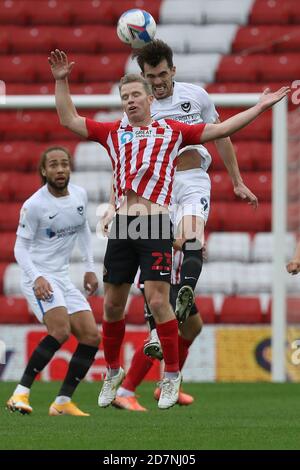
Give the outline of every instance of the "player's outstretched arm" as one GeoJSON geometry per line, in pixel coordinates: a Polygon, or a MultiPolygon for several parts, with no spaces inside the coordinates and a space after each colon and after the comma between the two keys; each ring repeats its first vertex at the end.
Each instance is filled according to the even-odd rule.
{"type": "Polygon", "coordinates": [[[261,114],[285,97],[290,91],[290,87],[283,87],[271,94],[269,89],[266,89],[261,96],[257,104],[245,111],[237,114],[226,120],[221,123],[215,124],[206,124],[203,132],[201,136],[201,143],[220,138],[227,137],[243,128],[257,118],[261,114]]]}
{"type": "Polygon", "coordinates": [[[86,127],[85,118],[78,114],[71,98],[68,82],[68,78],[74,65],[74,62],[69,63],[66,53],[57,49],[55,51],[51,51],[50,57],[48,59],[55,82],[55,91],[56,107],[61,124],[82,137],[88,137],[88,132],[86,127]]]}

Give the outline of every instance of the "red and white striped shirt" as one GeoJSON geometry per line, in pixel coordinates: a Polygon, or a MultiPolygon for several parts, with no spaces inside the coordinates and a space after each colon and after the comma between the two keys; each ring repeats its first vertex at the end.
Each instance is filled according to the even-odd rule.
{"type": "Polygon", "coordinates": [[[86,125],[88,132],[88,139],[98,142],[105,147],[111,159],[114,176],[114,185],[116,208],[119,208],[127,191],[132,190],[138,195],[154,203],[162,205],[168,205],[171,197],[174,174],[177,161],[178,150],[182,146],[199,144],[205,124],[190,125],[167,119],[152,122],[150,126],[138,127],[133,127],[119,121],[107,123],[96,122],[86,117],[86,125]]]}

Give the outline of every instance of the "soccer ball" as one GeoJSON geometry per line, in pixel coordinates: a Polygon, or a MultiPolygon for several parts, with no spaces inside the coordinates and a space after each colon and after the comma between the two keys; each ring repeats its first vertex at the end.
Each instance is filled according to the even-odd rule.
{"type": "Polygon", "coordinates": [[[143,10],[137,9],[130,9],[132,10],[125,11],[118,20],[117,31],[118,36],[121,41],[127,44],[129,44],[134,48],[141,48],[153,40],[156,30],[156,24],[154,18],[147,12],[143,10]]]}

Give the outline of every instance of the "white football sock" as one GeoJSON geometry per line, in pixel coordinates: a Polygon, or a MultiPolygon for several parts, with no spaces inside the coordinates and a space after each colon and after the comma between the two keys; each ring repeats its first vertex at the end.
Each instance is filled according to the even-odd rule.
{"type": "Polygon", "coordinates": [[[66,396],[58,396],[57,398],[56,396],[55,402],[56,404],[61,405],[68,403],[71,401],[71,398],[66,396]]]}
{"type": "Polygon", "coordinates": [[[14,392],[14,396],[16,394],[25,394],[29,395],[30,393],[30,388],[28,388],[19,384],[18,384],[14,392]]]}
{"type": "Polygon", "coordinates": [[[117,396],[124,397],[130,397],[135,396],[135,392],[128,390],[127,389],[123,387],[119,387],[117,392],[117,396]]]}

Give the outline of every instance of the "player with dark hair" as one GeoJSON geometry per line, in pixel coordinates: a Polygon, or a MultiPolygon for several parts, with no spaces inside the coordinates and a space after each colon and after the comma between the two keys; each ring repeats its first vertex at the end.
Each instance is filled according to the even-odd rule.
{"type": "Polygon", "coordinates": [[[179,147],[201,143],[230,135],[248,124],[264,111],[288,94],[289,89],[284,87],[272,94],[265,92],[255,106],[219,124],[201,124],[189,125],[168,119],[152,120],[150,108],[154,96],[148,90],[148,84],[141,82],[139,75],[131,74],[122,79],[120,86],[120,96],[126,119],[113,122],[97,122],[79,115],[71,99],[68,84],[68,77],[75,62],[69,63],[66,54],[60,50],[52,51],[49,61],[56,84],[55,89],[56,105],[61,124],[83,137],[96,141],[105,146],[111,159],[114,177],[113,182],[117,214],[109,237],[104,263],[104,297],[103,348],[108,371],[98,400],[99,407],[109,406],[115,398],[117,389],[125,376],[120,364],[120,351],[125,332],[124,311],[130,288],[139,266],[141,270],[141,279],[144,283],[146,300],[155,319],[159,338],[161,343],[165,365],[165,370],[158,407],[162,409],[170,408],[177,402],[181,380],[178,352],[178,331],[176,318],[169,302],[169,288],[171,268],[172,248],[171,230],[168,212],[179,147]]]}
{"type": "MultiPolygon", "coordinates": [[[[180,324],[179,349],[182,368],[190,346],[202,329],[202,321],[194,302],[194,291],[202,269],[203,256],[204,228],[208,218],[210,209],[210,179],[208,173],[211,157],[206,148],[201,145],[183,147],[179,152],[170,207],[171,219],[173,223],[176,240],[174,246],[182,252],[176,254],[176,263],[173,267],[174,274],[171,289],[171,301],[180,324]]],[[[169,118],[190,124],[205,122],[219,122],[218,114],[212,101],[204,89],[192,84],[174,81],[176,70],[173,61],[173,52],[169,45],[160,40],[155,40],[134,52],[142,74],[152,88],[155,99],[151,106],[151,114],[155,119],[169,118]]],[[[150,322],[150,336],[144,347],[145,357],[140,348],[134,356],[132,365],[122,386],[119,390],[115,404],[124,405],[128,409],[136,409],[140,407],[135,397],[135,388],[147,373],[151,365],[151,358],[161,358],[161,350],[154,323],[147,305],[150,322]]],[[[256,208],[258,203],[256,196],[246,187],[242,180],[233,146],[228,137],[214,141],[232,180],[235,194],[248,201],[256,208]]],[[[104,216],[102,224],[107,227],[114,214],[113,207],[113,198],[111,197],[110,208],[104,216]]],[[[194,398],[180,391],[179,404],[191,404],[194,398]]],[[[155,397],[160,393],[156,389],[155,397]]]]}
{"type": "Polygon", "coordinates": [[[78,408],[71,400],[74,391],[88,371],[96,355],[100,341],[100,335],[88,302],[78,289],[71,282],[68,272],[71,254],[76,241],[78,240],[85,264],[84,287],[89,294],[93,294],[98,288],[98,282],[95,272],[93,259],[91,235],[86,215],[87,203],[87,195],[84,189],[69,183],[71,158],[69,152],[62,147],[56,146],[47,149],[41,156],[39,171],[42,179],[45,184],[24,203],[21,212],[14,253],[17,261],[22,270],[22,290],[32,310],[40,322],[45,324],[48,334],[33,351],[22,377],[7,405],[10,410],[28,414],[32,412],[29,400],[30,389],[37,375],[44,369],[56,352],[69,337],[71,333],[78,339],[78,346],[71,359],[66,376],[55,400],[48,411],[51,416],[67,415],[82,416],[90,416],[78,408]]]}

